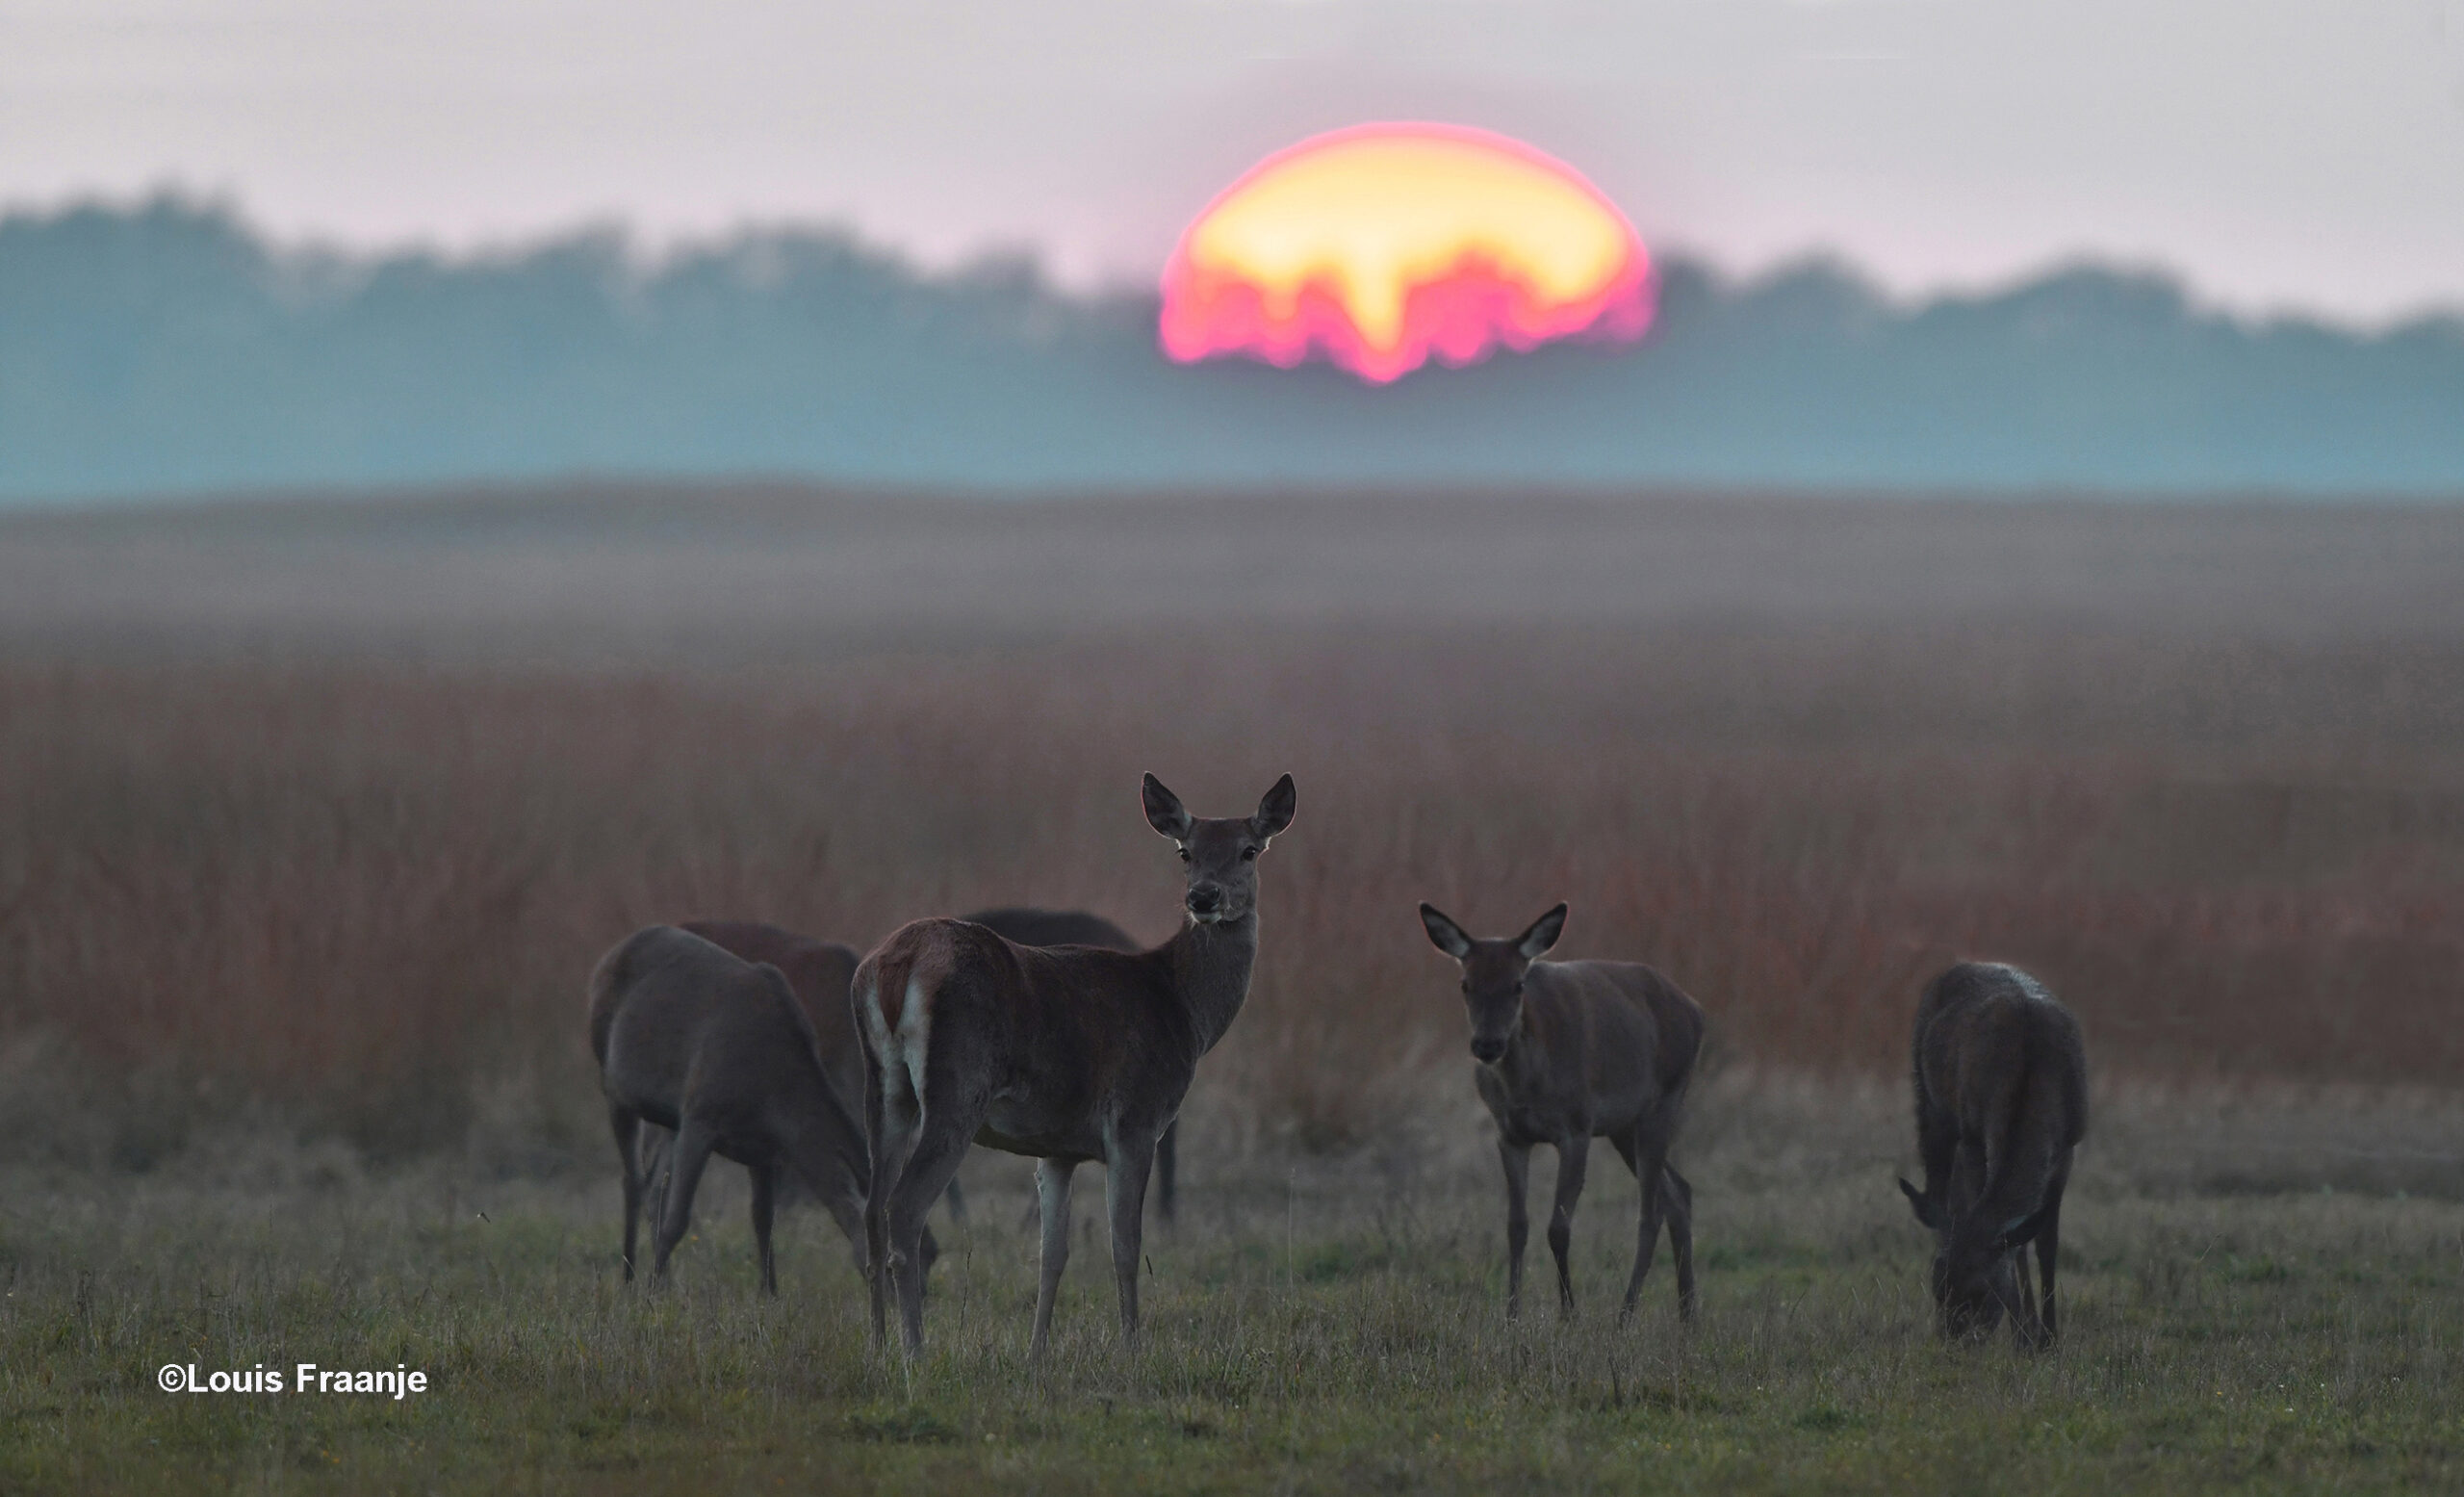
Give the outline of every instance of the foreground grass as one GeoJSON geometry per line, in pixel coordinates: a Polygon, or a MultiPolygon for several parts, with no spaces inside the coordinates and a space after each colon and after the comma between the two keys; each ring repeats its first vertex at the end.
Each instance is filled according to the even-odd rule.
{"type": "Polygon", "coordinates": [[[18,1177],[0,1199],[0,1490],[772,1490],[1331,1491],[1419,1490],[2016,1491],[2419,1489],[2464,1485],[2464,1205],[2421,1198],[2139,1193],[2083,1171],[2065,1266],[2066,1344],[2050,1355],[1940,1347],[1926,1333],[1921,1238],[1885,1197],[1888,1176],[1802,1163],[1757,1171],[1709,1160],[1701,1169],[1703,1316],[1689,1330],[1675,1322],[1664,1258],[1632,1327],[1608,1313],[1631,1230],[1632,1182],[1596,1175],[1578,1236],[1581,1315],[1504,1321],[1495,1203],[1460,1174],[1405,1185],[1365,1171],[1197,1191],[1179,1231],[1151,1239],[1147,1341],[1133,1354],[1116,1348],[1107,1262],[1083,1232],[1048,1368],[1025,1363],[1034,1251],[997,1174],[937,1273],[927,1357],[912,1367],[872,1355],[845,1245],[810,1212],[783,1230],[782,1299],[758,1300],[737,1197],[715,1194],[668,1290],[627,1289],[612,1271],[613,1191],[593,1180],[472,1187],[437,1175],[259,1184],[18,1177]],[[161,1364],[195,1362],[200,1372],[298,1363],[426,1371],[432,1389],[404,1400],[326,1394],[172,1395],[155,1386],[161,1364]]]}

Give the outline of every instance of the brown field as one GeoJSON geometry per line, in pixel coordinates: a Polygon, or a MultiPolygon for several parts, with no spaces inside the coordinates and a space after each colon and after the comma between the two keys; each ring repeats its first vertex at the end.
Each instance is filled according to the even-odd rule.
{"type": "Polygon", "coordinates": [[[1245,1136],[1323,1151],[1366,1143],[1461,1067],[1450,979],[1410,915],[1421,897],[1500,931],[1564,896],[1576,907],[1564,952],[1655,961],[1709,1007],[1721,1063],[1883,1073],[1896,1069],[1912,984],[1953,954],[2005,955],[2040,972],[2080,1010],[2105,1077],[2455,1085],[2464,1070],[2454,1013],[2464,944],[2464,516],[2435,511],[1678,499],[1083,501],[1007,504],[732,491],[709,498],[631,490],[21,520],[0,535],[0,1042],[31,1088],[110,1099],[89,1143],[124,1161],[170,1149],[194,1116],[257,1105],[386,1151],[458,1143],[472,1097],[531,1093],[540,1127],[595,1129],[577,1020],[579,984],[597,951],[640,922],[706,914],[759,917],[865,944],[907,918],[997,900],[1093,906],[1158,939],[1174,918],[1169,859],[1136,813],[1137,774],[1153,768],[1203,809],[1245,806],[1282,769],[1297,775],[1303,813],[1267,876],[1267,953],[1248,1012],[1204,1074],[1201,1109],[1245,1136]]]}
{"type": "MultiPolygon", "coordinates": [[[[1493,1205],[1451,971],[1412,916],[1423,897],[1493,933],[1572,901],[1565,954],[1651,960],[1705,1002],[1715,1039],[1692,1149],[1711,1157],[1703,1231],[1763,1294],[1759,1252],[1879,1256],[1876,1282],[1914,1292],[1923,1252],[1888,1182],[1908,1017],[1921,976],[1958,954],[2030,967],[2080,1012],[2103,1109],[2081,1189],[2139,1236],[2079,1228],[2119,1325],[2204,1291],[2149,1275],[2137,1250],[2335,1254],[2343,1217],[2273,1250],[2254,1191],[2463,1197],[2464,509],[1811,500],[1734,496],[963,501],[746,489],[559,491],[24,518],[0,524],[0,1162],[103,1233],[115,1181],[151,1180],[130,1232],[180,1220],[174,1179],[315,1192],[372,1172],[424,1200],[516,1188],[552,1194],[540,1219],[607,1235],[563,1290],[585,1307],[614,1236],[612,1168],[581,1032],[581,982],[600,950],[642,922],[752,916],[865,945],[907,918],[1003,901],[1091,907],[1158,939],[1175,919],[1176,869],[1138,812],[1138,773],[1155,770],[1204,814],[1242,809],[1289,769],[1300,815],[1265,868],[1264,956],[1249,1002],[1188,1105],[1193,1208],[1290,1281],[1304,1181],[1346,1200],[1373,1179],[1485,1225],[1493,1205]],[[2229,1240],[2164,1215],[2186,1191],[2237,1224],[2229,1240]],[[1797,1222],[1794,1179],[1835,1203],[1797,1222]]],[[[2458,1470],[2446,1353],[2422,1353],[2406,1395],[2432,1424],[2379,1437],[2400,1482],[2458,1470]]],[[[62,1316],[86,1313],[70,1261],[134,1265],[133,1251],[0,1216],[0,1262],[48,1262],[62,1316]]],[[[2451,1279],[2453,1221],[2420,1207],[2399,1236],[2416,1285],[2451,1279]]],[[[1445,1241],[1462,1276],[1493,1269],[1492,1223],[1445,1241]]],[[[1310,1226],[1326,1252],[1371,1229],[1332,1206],[1310,1226]]],[[[1023,1167],[980,1156],[968,1167],[998,1200],[1023,1167]]],[[[250,1219],[226,1196],[196,1198],[199,1222],[250,1219]]],[[[797,1275],[838,1251],[808,1226],[797,1275]]],[[[1071,1312],[1091,1336],[1105,1302],[1085,1288],[1071,1312]]],[[[2449,1335],[2386,1302],[2403,1336],[2449,1335]]]]}

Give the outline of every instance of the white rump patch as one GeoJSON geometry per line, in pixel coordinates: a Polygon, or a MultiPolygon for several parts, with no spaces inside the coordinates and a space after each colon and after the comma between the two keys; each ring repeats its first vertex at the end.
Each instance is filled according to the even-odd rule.
{"type": "Polygon", "coordinates": [[[920,979],[911,974],[896,1039],[910,1079],[912,1093],[920,1101],[924,1089],[924,1069],[931,1023],[931,1019],[920,979]]]}
{"type": "Polygon", "coordinates": [[[2051,1001],[2051,995],[2039,982],[2026,972],[2009,964],[1995,964],[2001,970],[2012,978],[2015,984],[2027,996],[2037,1000],[2051,1001]]]}

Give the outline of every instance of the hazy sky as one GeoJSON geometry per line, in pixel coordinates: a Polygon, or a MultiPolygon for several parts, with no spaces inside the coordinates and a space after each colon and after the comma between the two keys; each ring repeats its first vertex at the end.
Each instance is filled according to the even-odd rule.
{"type": "Polygon", "coordinates": [[[846,4],[793,0],[0,0],[0,204],[43,204],[172,184],[231,197],[276,233],[357,242],[500,243],[588,219],[624,219],[660,240],[760,220],[837,219],[939,263],[991,245],[1033,245],[1070,278],[1151,277],[1186,219],[1254,158],[1314,131],[1375,117],[1450,119],[1515,134],[1576,164],[1621,203],[1652,243],[1700,251],[1743,271],[1820,248],[1844,253],[1902,292],[1995,282],[2079,254],[2178,267],[2210,297],[2248,308],[2304,307],[2373,319],[2429,303],[2464,307],[2464,0],[1002,0],[846,4]]]}

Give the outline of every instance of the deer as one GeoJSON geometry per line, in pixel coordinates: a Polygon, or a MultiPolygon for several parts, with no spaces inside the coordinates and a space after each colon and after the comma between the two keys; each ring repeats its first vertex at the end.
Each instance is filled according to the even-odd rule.
{"type": "Polygon", "coordinates": [[[1664,1221],[1675,1259],[1680,1317],[1690,1321],[1695,1309],[1690,1185],[1668,1160],[1706,1028],[1701,1007],[1663,973],[1643,964],[1606,961],[1541,962],[1558,941],[1570,912],[1562,901],[1514,938],[1476,939],[1429,903],[1418,907],[1429,942],[1460,965],[1476,1088],[1495,1122],[1506,1193],[1508,1263],[1507,1316],[1520,1317],[1530,1150],[1543,1143],[1556,1149],[1559,1170],[1547,1237],[1555,1261],[1560,1318],[1571,1318],[1576,1304],[1568,1259],[1574,1213],[1584,1184],[1590,1140],[1606,1137],[1642,1186],[1638,1241],[1619,1317],[1621,1325],[1632,1316],[1664,1221]]]}
{"type": "MultiPolygon", "coordinates": [[[[852,1119],[860,1105],[863,1065],[847,1000],[853,975],[862,953],[843,943],[803,936],[775,925],[755,921],[698,919],[680,922],[678,928],[705,939],[745,961],[772,965],[783,973],[811,1025],[825,1075],[852,1119]]],[[[655,1134],[646,1148],[645,1178],[663,1180],[659,1163],[662,1153],[655,1134]]],[[[954,1219],[963,1222],[964,1204],[954,1184],[950,1205],[954,1219]]],[[[654,1217],[663,1194],[663,1185],[652,1189],[654,1217]]]]}
{"type": "MultiPolygon", "coordinates": [[[[674,1130],[669,1183],[654,1225],[654,1282],[665,1280],[672,1252],[686,1229],[700,1178],[712,1153],[746,1166],[752,1180],[751,1213],[763,1294],[778,1294],[771,1233],[776,1189],[783,1169],[798,1175],[855,1245],[860,1245],[868,1157],[864,1137],[825,1073],[812,1024],[785,975],[775,965],[748,963],[704,938],[671,926],[650,926],[622,941],[603,957],[588,980],[589,1032],[624,1175],[623,1278],[633,1279],[644,1180],[639,1134],[644,1123],[674,1130]]],[[[926,1267],[938,1249],[927,1241],[917,1251],[926,1267]]]]}
{"type": "MultiPolygon", "coordinates": [[[[679,927],[708,940],[747,961],[771,963],[784,972],[813,1025],[826,1073],[851,1111],[861,1104],[864,1064],[849,1003],[853,975],[862,957],[850,945],[801,936],[771,924],[746,921],[691,920],[679,927]]],[[[1141,950],[1141,943],[1118,925],[1092,913],[1002,906],[960,916],[1025,946],[1084,944],[1122,951],[1141,950]]],[[[1156,1149],[1157,1210],[1168,1224],[1175,1216],[1176,1125],[1167,1130],[1156,1149]]],[[[966,1221],[965,1197],[955,1175],[945,1196],[953,1221],[966,1221]]]]}
{"type": "MultiPolygon", "coordinates": [[[[975,912],[960,918],[984,926],[1016,943],[1031,946],[1088,945],[1126,952],[1142,950],[1142,943],[1114,922],[1089,913],[1023,907],[1005,907],[975,912]]],[[[1156,1210],[1163,1223],[1171,1224],[1176,1215],[1177,1120],[1159,1138],[1154,1156],[1156,1210]]]]}
{"type": "Polygon", "coordinates": [[[906,1355],[921,1354],[923,1272],[918,1246],[926,1207],[944,1188],[970,1143],[1035,1158],[1041,1225],[1040,1281],[1030,1356],[1041,1361],[1068,1249],[1070,1178],[1081,1162],[1103,1160],[1122,1343],[1136,1344],[1143,1198],[1158,1139],[1175,1119],[1198,1062],[1224,1035],[1245,1003],[1259,945],[1259,860],[1296,816],[1294,780],[1283,775],[1247,817],[1197,818],[1151,773],[1142,780],[1142,805],[1150,827],[1175,843],[1183,868],[1184,926],[1160,947],[1127,953],[1085,945],[1031,948],[962,919],[925,919],[902,926],[866,956],[855,978],[854,1007],[867,1063],[864,1107],[873,1163],[865,1217],[875,1345],[884,1342],[886,1300],[896,1294],[906,1355]]]}
{"type": "Polygon", "coordinates": [[[2008,965],[1962,962],[1941,972],[1923,990],[1915,1019],[1912,1049],[1917,1141],[1925,1176],[1923,1188],[1898,1180],[1919,1224],[1937,1234],[1931,1279],[1941,1334],[1954,1339],[1989,1335],[2009,1314],[2016,1341],[2027,1347],[2050,1346],[2058,1333],[2055,1290],[2062,1203],[2076,1150],[2087,1129],[2087,1066],[2084,1043],[2075,1018],[2037,979],[2008,965]],[[2042,1280],[2040,1300],[2030,1283],[2024,1248],[2033,1242],[2042,1280]]]}

